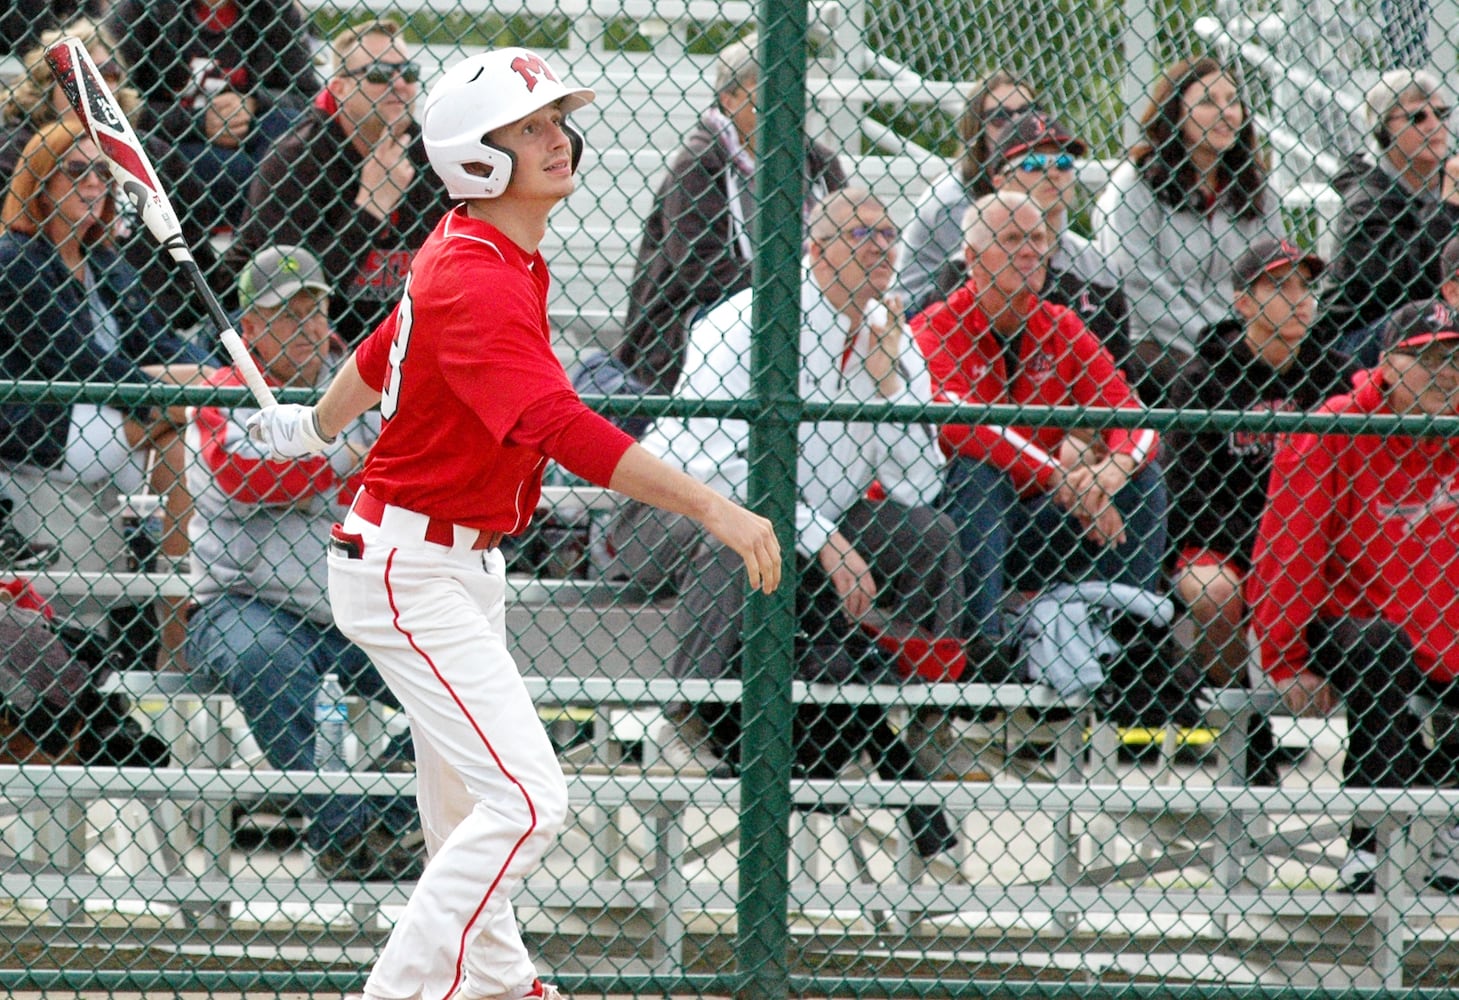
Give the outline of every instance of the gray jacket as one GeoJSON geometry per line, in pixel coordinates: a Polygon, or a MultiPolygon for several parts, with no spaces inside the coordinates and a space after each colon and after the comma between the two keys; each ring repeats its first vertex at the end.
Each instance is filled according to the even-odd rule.
{"type": "Polygon", "coordinates": [[[1066,700],[1091,697],[1105,681],[1106,666],[1121,650],[1108,629],[1110,613],[1123,612],[1159,627],[1169,627],[1175,615],[1172,599],[1124,584],[1093,582],[1055,586],[1034,600],[1021,615],[1018,627],[1028,679],[1050,687],[1066,700]]]}
{"type": "Polygon", "coordinates": [[[1127,161],[1117,168],[1097,200],[1092,219],[1095,242],[1104,258],[1119,276],[1130,307],[1130,339],[1136,344],[1149,340],[1195,355],[1199,332],[1223,319],[1230,311],[1232,296],[1230,273],[1234,261],[1259,236],[1284,236],[1277,199],[1267,193],[1263,215],[1239,219],[1223,200],[1208,213],[1189,208],[1175,208],[1159,200],[1133,163],[1127,161]]]}
{"type": "MultiPolygon", "coordinates": [[[[188,426],[187,482],[196,509],[189,527],[194,595],[202,602],[224,593],[257,597],[267,603],[324,625],[333,622],[327,595],[326,546],[332,524],[343,519],[354,491],[343,482],[357,467],[347,442],[368,447],[379,434],[379,410],[368,411],[321,455],[298,461],[271,462],[246,433],[246,422],[257,410],[250,408],[197,407],[188,426]]],[[[318,383],[326,386],[334,373],[327,365],[318,383]]]]}

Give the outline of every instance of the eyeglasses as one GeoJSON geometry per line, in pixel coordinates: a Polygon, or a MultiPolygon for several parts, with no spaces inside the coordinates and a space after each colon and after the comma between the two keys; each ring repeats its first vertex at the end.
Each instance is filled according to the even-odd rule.
{"type": "Polygon", "coordinates": [[[984,115],[985,123],[1003,126],[1010,123],[1016,118],[1030,112],[1039,110],[1039,106],[1035,103],[1030,103],[1018,106],[1000,105],[989,111],[984,115]]]}
{"type": "Polygon", "coordinates": [[[874,237],[878,240],[885,243],[894,243],[898,237],[898,230],[892,226],[882,227],[855,226],[846,231],[854,242],[862,242],[874,237]]]}
{"type": "Polygon", "coordinates": [[[1052,169],[1064,172],[1072,171],[1075,166],[1075,159],[1073,155],[1066,153],[1054,155],[1038,153],[1029,153],[1016,163],[1011,163],[1005,168],[1005,172],[1018,171],[1024,173],[1033,173],[1052,169]]]}
{"type": "Polygon", "coordinates": [[[74,181],[78,182],[89,175],[93,175],[107,182],[110,178],[109,170],[103,161],[84,161],[78,160],[62,162],[57,171],[74,181]]]}
{"type": "Polygon", "coordinates": [[[1407,123],[1416,126],[1426,124],[1432,119],[1442,124],[1448,121],[1452,108],[1445,106],[1426,106],[1405,111],[1396,112],[1390,115],[1388,120],[1406,119],[1407,123]]]}
{"type": "Polygon", "coordinates": [[[411,84],[419,82],[421,74],[420,64],[413,61],[394,62],[377,60],[357,68],[343,71],[345,76],[362,77],[369,83],[380,85],[390,85],[397,76],[411,84]]]}

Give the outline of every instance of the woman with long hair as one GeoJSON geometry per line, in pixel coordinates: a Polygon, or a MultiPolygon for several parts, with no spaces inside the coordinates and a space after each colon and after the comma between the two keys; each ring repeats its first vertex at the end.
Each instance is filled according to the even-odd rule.
{"type": "Polygon", "coordinates": [[[1277,197],[1271,192],[1251,115],[1241,96],[1239,82],[1232,70],[1209,56],[1181,60],[1164,71],[1152,88],[1149,106],[1141,118],[1141,137],[1098,198],[1092,221],[1096,243],[1122,281],[1130,306],[1130,332],[1135,349],[1151,373],[1145,387],[1165,386],[1181,364],[1194,355],[1197,333],[1229,312],[1231,265],[1259,236],[1283,237],[1277,197]]]}
{"type": "MultiPolygon", "coordinates": [[[[23,148],[0,207],[0,377],[51,382],[142,383],[158,379],[181,383],[196,375],[204,354],[165,330],[156,319],[137,274],[117,252],[111,231],[117,210],[105,161],[73,115],[42,126],[23,148]]],[[[110,484],[127,493],[141,485],[149,451],[157,455],[150,471],[153,490],[166,498],[161,545],[163,554],[177,558],[188,551],[183,520],[191,502],[182,484],[181,444],[174,428],[150,406],[14,402],[0,403],[0,468],[15,506],[12,516],[27,533],[51,533],[74,562],[88,561],[95,542],[79,526],[36,506],[35,488],[44,483],[65,492],[71,484],[95,492],[110,484]]],[[[181,622],[164,620],[164,643],[175,650],[182,640],[181,622]]]]}
{"type": "Polygon", "coordinates": [[[1030,83],[1005,70],[996,70],[972,85],[964,110],[958,121],[958,131],[964,145],[963,152],[947,175],[937,181],[917,203],[913,219],[904,231],[898,254],[898,287],[910,312],[916,312],[946,296],[938,281],[950,259],[961,258],[963,242],[962,216],[974,200],[995,190],[988,168],[993,151],[1016,119],[1038,108],[1037,93],[1030,83]]]}

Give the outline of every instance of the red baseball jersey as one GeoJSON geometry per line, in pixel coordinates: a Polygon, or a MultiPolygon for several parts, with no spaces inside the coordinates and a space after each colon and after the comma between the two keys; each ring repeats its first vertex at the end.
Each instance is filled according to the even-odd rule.
{"type": "Polygon", "coordinates": [[[548,271],[541,253],[527,254],[495,227],[470,217],[461,205],[442,219],[415,257],[395,311],[359,347],[354,358],[365,382],[382,393],[383,430],[365,462],[364,489],[384,502],[475,528],[516,534],[527,526],[539,500],[543,470],[549,457],[590,482],[605,486],[632,439],[583,405],[551,347],[547,313],[548,271]]]}

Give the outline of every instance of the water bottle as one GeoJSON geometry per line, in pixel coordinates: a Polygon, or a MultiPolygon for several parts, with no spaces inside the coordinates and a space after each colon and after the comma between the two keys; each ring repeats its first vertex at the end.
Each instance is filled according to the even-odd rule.
{"type": "Polygon", "coordinates": [[[315,770],[322,772],[341,772],[349,770],[348,751],[348,706],[337,674],[331,673],[324,677],[316,697],[315,712],[316,729],[314,751],[315,770]]]}

